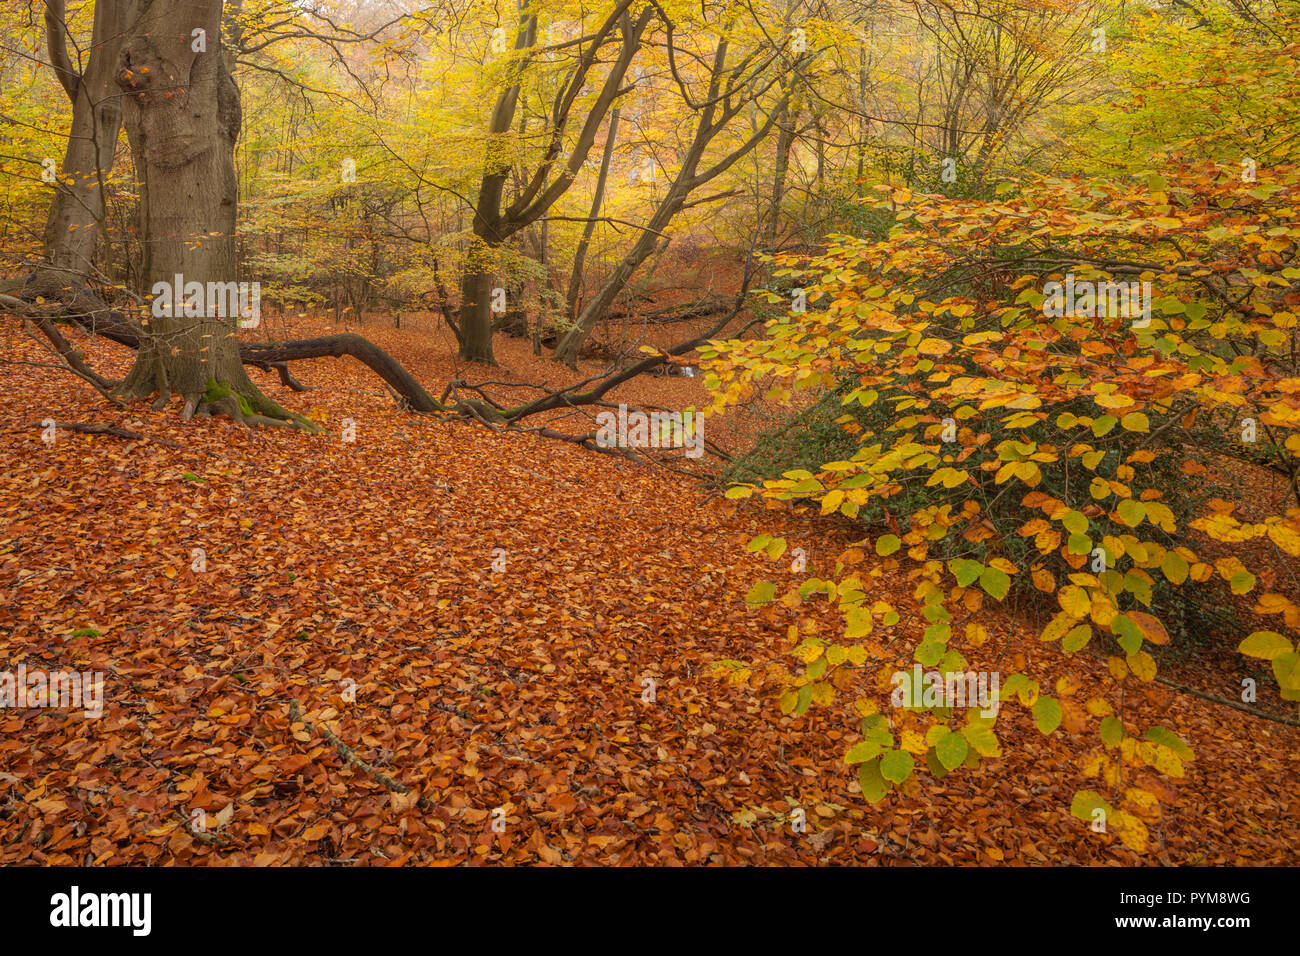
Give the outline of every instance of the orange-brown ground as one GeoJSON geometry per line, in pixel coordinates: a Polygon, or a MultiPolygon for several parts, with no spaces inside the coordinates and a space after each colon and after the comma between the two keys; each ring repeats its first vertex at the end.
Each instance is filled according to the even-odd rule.
{"type": "MultiPolygon", "coordinates": [[[[0,661],[107,673],[103,719],[41,709],[0,711],[0,863],[293,863],[359,865],[393,862],[762,863],[1296,863],[1300,833],[1295,766],[1300,731],[1146,684],[1137,711],[1178,731],[1198,754],[1144,857],[1068,815],[1071,794],[1088,785],[1076,762],[1095,734],[1041,736],[1018,704],[998,721],[1005,757],[866,805],[842,756],[856,728],[838,709],[782,718],[773,701],[708,675],[717,658],[772,659],[787,650],[785,608],[748,609],[742,597],[757,578],[793,574],[743,550],[749,536],[778,527],[827,573],[850,532],[731,502],[678,476],[532,435],[491,434],[478,425],[439,423],[401,413],[373,375],[346,359],[294,363],[311,392],[295,395],[261,372],[251,374],[279,402],[324,420],[324,435],[179,420],[179,408],[114,410],[77,379],[52,369],[7,365],[0,491],[0,661]],[[62,432],[51,446],[31,424],[46,419],[115,423],[184,447],[62,432]],[[320,725],[411,793],[403,796],[343,759],[320,725]],[[775,815],[795,804],[809,811],[809,833],[796,834],[775,815]],[[195,810],[206,811],[209,831],[195,835],[188,826],[195,810]],[[316,730],[290,726],[292,701],[316,730]],[[339,440],[343,418],[356,421],[356,442],[339,440]],[[505,833],[491,831],[494,808],[505,807],[505,833]],[[207,571],[191,571],[194,548],[206,552],[207,571]],[[647,676],[656,682],[654,703],[642,702],[647,676]]],[[[371,320],[362,330],[408,365],[437,395],[449,377],[567,383],[572,374],[532,354],[527,342],[498,338],[502,369],[458,368],[448,334],[426,316],[397,331],[371,320]]],[[[986,610],[979,614],[996,638],[969,655],[973,668],[1021,657],[1028,673],[1048,683],[1059,673],[1059,649],[1039,644],[1033,629],[986,610]]],[[[612,400],[677,407],[704,399],[699,379],[643,378],[620,389],[612,400]]],[[[128,350],[76,336],[102,373],[121,374],[128,350]]],[[[12,323],[0,329],[0,356],[37,362],[45,359],[12,323]]],[[[904,609],[903,628],[921,626],[900,574],[886,574],[887,597],[904,609]]],[[[1080,700],[1102,688],[1104,663],[1079,656],[1080,700]]],[[[329,323],[268,320],[268,334],[321,334],[329,323]]],[[[737,420],[710,435],[738,447],[750,426],[737,420]]],[[[822,604],[798,612],[834,627],[822,604]]]]}

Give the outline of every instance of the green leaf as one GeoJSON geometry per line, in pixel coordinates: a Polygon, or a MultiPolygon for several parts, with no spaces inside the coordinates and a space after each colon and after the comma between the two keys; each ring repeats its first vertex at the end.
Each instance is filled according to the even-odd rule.
{"type": "Polygon", "coordinates": [[[1122,722],[1117,716],[1111,715],[1103,719],[1100,726],[1100,735],[1104,743],[1109,747],[1118,746],[1124,735],[1122,722]]]}
{"type": "Polygon", "coordinates": [[[1108,818],[1112,812],[1110,806],[1100,794],[1090,790],[1084,790],[1076,793],[1071,803],[1070,811],[1072,815],[1086,822],[1092,823],[1094,810],[1100,808],[1106,813],[1108,818]]]}
{"type": "Polygon", "coordinates": [[[932,667],[940,661],[947,652],[946,645],[937,641],[921,643],[914,652],[914,659],[924,667],[932,667]]]}
{"type": "Polygon", "coordinates": [[[949,769],[943,765],[937,756],[935,748],[932,746],[926,751],[925,758],[925,762],[927,768],[935,779],[942,779],[949,773],[949,769]]]}
{"type": "Polygon", "coordinates": [[[845,756],[845,763],[851,765],[870,761],[881,755],[884,749],[879,740],[864,740],[851,746],[845,756]]]}
{"type": "Polygon", "coordinates": [[[1180,737],[1161,725],[1153,725],[1143,734],[1144,738],[1156,743],[1167,747],[1184,760],[1194,760],[1194,752],[1180,737]]]}
{"type": "Polygon", "coordinates": [[[865,740],[877,743],[882,751],[893,746],[894,738],[889,728],[888,718],[880,714],[873,714],[863,719],[862,732],[865,740]]]}
{"type": "Polygon", "coordinates": [[[1078,511],[1070,510],[1065,513],[1061,519],[1063,526],[1073,535],[1077,535],[1082,534],[1087,531],[1089,524],[1087,517],[1078,511]]]}
{"type": "Polygon", "coordinates": [[[1141,523],[1147,512],[1143,503],[1134,499],[1125,499],[1119,503],[1116,512],[1120,520],[1130,527],[1135,527],[1141,523]]]}
{"type": "Polygon", "coordinates": [[[777,585],[771,582],[762,581],[756,583],[747,594],[745,599],[747,603],[753,606],[762,605],[768,603],[773,599],[777,585]]]}
{"type": "Polygon", "coordinates": [[[979,580],[981,587],[989,594],[998,600],[1002,600],[1007,595],[1010,584],[1010,577],[1004,572],[997,568],[989,566],[984,568],[980,575],[979,580]]]}
{"type": "Polygon", "coordinates": [[[812,695],[812,685],[805,685],[799,689],[797,700],[794,711],[797,716],[801,716],[807,712],[811,703],[812,695]]]}
{"type": "Polygon", "coordinates": [[[1111,630],[1117,635],[1117,641],[1127,654],[1134,654],[1141,649],[1143,639],[1141,631],[1137,624],[1126,614],[1118,614],[1110,623],[1111,630]]]}
{"type": "Polygon", "coordinates": [[[904,781],[912,774],[914,761],[911,753],[903,750],[893,750],[881,757],[880,772],[884,779],[896,784],[904,781]]]}
{"type": "Polygon", "coordinates": [[[967,559],[954,559],[948,563],[949,570],[955,575],[960,586],[967,587],[980,577],[985,567],[979,562],[967,559]]]}
{"type": "Polygon", "coordinates": [[[1000,746],[994,730],[986,724],[976,723],[963,728],[961,732],[969,744],[980,756],[989,757],[996,757],[1001,755],[1000,746]]]}
{"type": "Polygon", "coordinates": [[[1060,725],[1063,715],[1062,707],[1056,699],[1044,696],[1040,696],[1033,706],[1032,711],[1038,729],[1044,734],[1049,734],[1060,725]]]}
{"type": "Polygon", "coordinates": [[[881,774],[881,759],[877,758],[863,764],[859,768],[859,781],[864,797],[873,804],[881,801],[890,787],[881,774]]]}
{"type": "Polygon", "coordinates": [[[959,766],[965,759],[969,749],[968,741],[962,734],[950,731],[938,741],[935,746],[936,755],[945,768],[952,770],[959,766]]]}
{"type": "Polygon", "coordinates": [[[899,537],[895,535],[889,534],[879,538],[876,543],[876,551],[879,556],[888,556],[898,551],[901,546],[901,541],[899,537]]]}
{"type": "Polygon", "coordinates": [[[1175,552],[1171,550],[1165,553],[1161,563],[1161,568],[1165,576],[1171,583],[1181,584],[1188,578],[1189,567],[1185,559],[1175,552]]]}
{"type": "Polygon", "coordinates": [[[1108,415],[1104,415],[1094,420],[1092,430],[1095,437],[1101,437],[1107,434],[1114,428],[1118,421],[1115,417],[1108,415]]]}
{"type": "Polygon", "coordinates": [[[1092,632],[1091,626],[1085,623],[1072,628],[1063,638],[1062,647],[1065,652],[1072,653],[1081,649],[1089,643],[1092,632]]]}
{"type": "Polygon", "coordinates": [[[1248,656],[1267,660],[1271,660],[1279,655],[1294,650],[1290,640],[1275,632],[1269,631],[1258,631],[1249,635],[1238,647],[1239,652],[1248,656]]]}
{"type": "Polygon", "coordinates": [[[1272,668],[1279,685],[1284,688],[1293,689],[1300,689],[1300,655],[1293,651],[1289,651],[1280,654],[1272,659],[1272,668]]]}

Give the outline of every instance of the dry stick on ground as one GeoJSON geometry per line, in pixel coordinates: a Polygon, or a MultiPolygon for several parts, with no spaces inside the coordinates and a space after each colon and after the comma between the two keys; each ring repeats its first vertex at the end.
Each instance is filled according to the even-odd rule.
{"type": "Polygon", "coordinates": [[[363,760],[323,724],[314,726],[302,717],[297,699],[291,699],[289,713],[291,724],[302,723],[310,733],[317,730],[332,744],[346,761],[362,769],[391,791],[404,794],[412,793],[410,789],[363,760]]]}
{"type": "Polygon", "coordinates": [[[1254,716],[1274,722],[1295,727],[1300,727],[1300,721],[1294,719],[1272,715],[1262,711],[1231,700],[1214,696],[1184,685],[1178,684],[1157,675],[1156,681],[1179,691],[1247,713],[1254,716]]]}
{"type": "MultiPolygon", "coordinates": [[[[165,439],[155,438],[113,425],[98,423],[56,422],[54,428],[85,434],[99,434],[131,440],[139,440],[148,441],[175,448],[183,448],[180,444],[165,439]]],[[[46,426],[42,423],[32,423],[31,428],[42,429],[46,426]]]]}

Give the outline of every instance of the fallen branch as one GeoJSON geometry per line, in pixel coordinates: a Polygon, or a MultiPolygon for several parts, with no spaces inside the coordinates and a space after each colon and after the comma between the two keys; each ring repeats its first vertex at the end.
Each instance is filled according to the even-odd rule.
{"type": "MultiPolygon", "coordinates": [[[[59,422],[55,421],[55,428],[85,434],[99,434],[131,440],[148,441],[175,448],[180,448],[184,446],[169,440],[152,437],[117,426],[99,423],[59,422]]],[[[34,423],[31,427],[39,430],[47,427],[42,423],[34,423]]]]}
{"type": "Polygon", "coordinates": [[[353,764],[369,774],[377,781],[391,791],[404,794],[412,793],[410,789],[360,758],[344,743],[323,724],[315,727],[303,718],[297,700],[291,698],[289,712],[291,724],[302,723],[310,733],[318,730],[333,745],[346,762],[353,764]]]}
{"type": "Polygon", "coordinates": [[[1257,717],[1289,726],[1300,727],[1300,721],[1290,718],[1275,716],[1262,711],[1231,700],[1214,696],[1184,685],[1178,684],[1157,675],[1156,681],[1179,691],[1244,712],[1257,717]]]}

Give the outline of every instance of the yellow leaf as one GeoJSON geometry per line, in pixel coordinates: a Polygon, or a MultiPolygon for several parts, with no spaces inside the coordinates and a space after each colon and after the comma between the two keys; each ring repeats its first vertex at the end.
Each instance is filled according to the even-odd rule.
{"type": "Polygon", "coordinates": [[[1094,716],[1099,717],[1107,716],[1113,713],[1113,707],[1109,702],[1102,698],[1090,698],[1085,705],[1088,712],[1094,716]]]}
{"type": "Polygon", "coordinates": [[[1145,432],[1149,431],[1149,421],[1147,416],[1140,412],[1131,412],[1122,417],[1120,423],[1123,428],[1130,431],[1139,432],[1145,432]]]}
{"type": "Polygon", "coordinates": [[[1074,585],[1066,585],[1058,594],[1058,601],[1063,610],[1072,617],[1078,619],[1087,615],[1092,605],[1092,600],[1084,589],[1074,585]]]}
{"type": "Polygon", "coordinates": [[[1140,650],[1135,654],[1129,654],[1126,660],[1134,675],[1143,681],[1148,682],[1154,680],[1157,669],[1154,659],[1145,651],[1140,650]]]}
{"type": "Polygon", "coordinates": [[[1140,853],[1146,852],[1148,843],[1149,832],[1146,826],[1139,818],[1123,810],[1115,810],[1108,822],[1111,829],[1119,835],[1122,842],[1131,849],[1140,853]]]}

